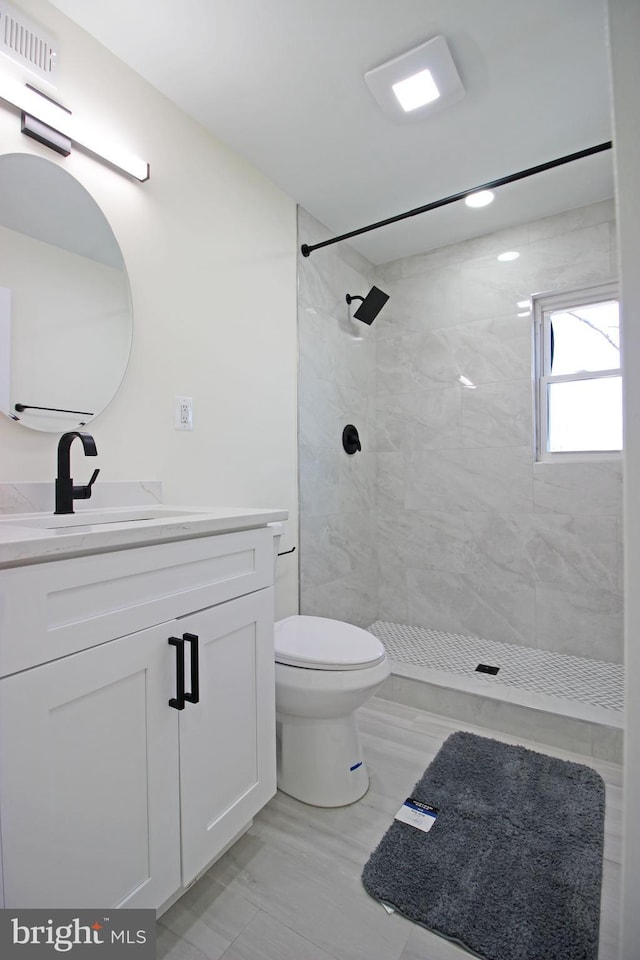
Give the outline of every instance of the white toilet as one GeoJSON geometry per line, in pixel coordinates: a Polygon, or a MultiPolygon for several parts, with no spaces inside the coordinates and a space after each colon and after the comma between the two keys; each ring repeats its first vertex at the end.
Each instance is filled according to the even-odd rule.
{"type": "Polygon", "coordinates": [[[391,671],[382,643],[369,632],[351,624],[326,618],[307,616],[292,616],[275,623],[275,660],[278,767],[278,787],[284,792],[311,805],[331,807],[352,804],[367,792],[369,781],[358,738],[354,712],[379,688],[391,671]]]}

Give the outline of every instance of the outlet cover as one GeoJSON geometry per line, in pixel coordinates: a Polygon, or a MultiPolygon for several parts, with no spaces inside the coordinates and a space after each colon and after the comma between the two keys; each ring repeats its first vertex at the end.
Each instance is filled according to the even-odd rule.
{"type": "Polygon", "coordinates": [[[193,430],[193,403],[192,398],[188,397],[179,396],[175,398],[174,415],[174,425],[176,430],[193,430]]]}

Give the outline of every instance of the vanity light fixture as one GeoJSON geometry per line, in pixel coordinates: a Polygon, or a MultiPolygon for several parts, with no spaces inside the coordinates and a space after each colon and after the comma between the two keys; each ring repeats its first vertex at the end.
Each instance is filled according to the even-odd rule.
{"type": "Polygon", "coordinates": [[[71,152],[72,143],[70,139],[36,118],[26,113],[22,112],[21,119],[21,132],[47,146],[64,156],[69,156],[71,152]]]}
{"type": "Polygon", "coordinates": [[[402,122],[419,118],[434,109],[451,104],[462,98],[465,91],[444,37],[436,36],[425,43],[365,73],[365,83],[385,114],[394,120],[402,122]]]}
{"type": "Polygon", "coordinates": [[[149,164],[137,157],[119,149],[106,141],[103,135],[89,129],[82,129],[71,112],[28,84],[23,85],[0,73],[0,99],[22,112],[22,132],[64,155],[69,155],[74,144],[106,161],[113,166],[142,182],[149,180],[149,164]]]}
{"type": "Polygon", "coordinates": [[[468,207],[475,208],[479,208],[489,205],[494,199],[494,192],[487,190],[484,190],[469,194],[465,198],[465,203],[468,207]]]}

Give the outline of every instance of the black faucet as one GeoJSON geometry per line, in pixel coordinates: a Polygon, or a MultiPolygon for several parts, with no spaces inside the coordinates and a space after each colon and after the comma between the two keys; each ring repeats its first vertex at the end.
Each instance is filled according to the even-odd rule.
{"type": "Polygon", "coordinates": [[[81,439],[85,456],[97,456],[97,449],[93,438],[90,434],[74,431],[63,434],[58,445],[58,475],[55,482],[55,514],[74,514],[73,499],[87,499],[91,497],[93,484],[99,473],[99,469],[94,470],[93,474],[88,484],[84,486],[74,486],[70,473],[70,450],[72,442],[76,438],[81,439]]]}

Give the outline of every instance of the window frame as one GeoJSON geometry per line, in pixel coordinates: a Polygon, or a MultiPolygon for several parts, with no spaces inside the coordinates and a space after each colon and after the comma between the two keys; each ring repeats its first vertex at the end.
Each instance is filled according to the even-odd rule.
{"type": "Polygon", "coordinates": [[[549,370],[551,352],[549,315],[560,310],[613,300],[620,304],[619,283],[614,280],[595,285],[560,291],[537,294],[531,297],[534,332],[534,390],[535,454],[537,462],[575,462],[579,460],[621,459],[624,450],[614,450],[548,451],[548,384],[583,381],[618,376],[622,377],[622,343],[620,347],[620,366],[608,370],[581,372],[573,374],[550,375],[549,370]]]}

